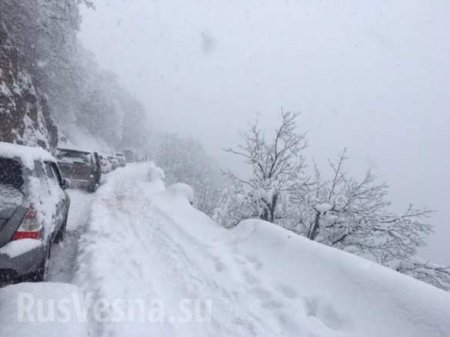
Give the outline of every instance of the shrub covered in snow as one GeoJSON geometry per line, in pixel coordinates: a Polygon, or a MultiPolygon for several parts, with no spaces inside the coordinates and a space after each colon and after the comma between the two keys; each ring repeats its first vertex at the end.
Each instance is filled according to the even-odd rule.
{"type": "Polygon", "coordinates": [[[194,200],[194,191],[192,187],[184,183],[175,183],[167,188],[167,192],[172,195],[178,197],[182,198],[189,202],[191,204],[193,204],[194,200]]]}

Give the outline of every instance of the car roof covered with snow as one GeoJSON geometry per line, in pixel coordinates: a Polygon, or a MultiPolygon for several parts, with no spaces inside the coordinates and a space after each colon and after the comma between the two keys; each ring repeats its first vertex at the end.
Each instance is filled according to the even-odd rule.
{"type": "Polygon", "coordinates": [[[28,146],[10,143],[4,142],[0,142],[0,157],[7,158],[15,158],[19,159],[28,169],[33,169],[35,161],[49,161],[56,162],[56,159],[47,151],[39,147],[35,146],[28,146]]]}
{"type": "Polygon", "coordinates": [[[91,152],[84,150],[75,149],[71,148],[58,148],[57,150],[62,152],[66,151],[64,152],[74,152],[84,154],[90,154],[91,152]]]}

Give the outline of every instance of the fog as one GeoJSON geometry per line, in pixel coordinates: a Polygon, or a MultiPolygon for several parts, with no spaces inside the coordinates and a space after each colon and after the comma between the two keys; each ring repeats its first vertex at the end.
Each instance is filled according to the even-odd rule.
{"type": "Polygon", "coordinates": [[[145,104],[154,122],[154,129],[168,130],[200,139],[209,151],[223,166],[239,168],[240,164],[221,150],[238,142],[240,133],[249,122],[258,118],[269,131],[278,120],[280,109],[301,112],[301,127],[308,135],[309,145],[307,155],[323,165],[346,146],[349,152],[351,170],[356,174],[372,167],[380,179],[391,185],[391,199],[397,208],[407,207],[408,202],[438,210],[431,219],[436,230],[422,256],[438,263],[450,264],[450,252],[447,241],[450,236],[450,215],[447,209],[450,187],[450,109],[450,46],[448,34],[450,27],[449,1],[338,1],[301,1],[251,0],[247,1],[117,0],[96,0],[96,11],[84,9],[80,36],[86,47],[92,51],[101,65],[117,74],[123,84],[145,104]]]}

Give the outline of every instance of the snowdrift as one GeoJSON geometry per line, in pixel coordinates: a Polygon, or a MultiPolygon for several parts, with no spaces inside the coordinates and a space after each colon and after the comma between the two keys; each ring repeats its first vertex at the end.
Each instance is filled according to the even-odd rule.
{"type": "Polygon", "coordinates": [[[24,283],[10,286],[0,289],[0,336],[31,337],[88,337],[88,324],[87,324],[84,298],[78,288],[70,284],[54,283],[24,283]]]}
{"type": "Polygon", "coordinates": [[[122,322],[96,322],[92,324],[95,332],[110,336],[218,336],[285,336],[446,337],[450,336],[450,294],[368,261],[305,239],[272,224],[256,220],[244,221],[232,230],[224,229],[190,205],[191,194],[188,188],[170,187],[165,190],[162,172],[157,167],[140,164],[118,170],[110,176],[106,185],[101,188],[93,205],[89,228],[82,241],[77,282],[85,292],[94,292],[100,297],[108,299],[127,298],[159,299],[164,305],[165,320],[157,323],[129,320],[122,322]],[[201,322],[178,322],[179,302],[185,298],[207,300],[212,303],[210,320],[201,322]]]}
{"type": "Polygon", "coordinates": [[[450,336],[450,297],[448,293],[371,262],[349,254],[311,241],[268,223],[256,220],[241,222],[234,230],[232,244],[236,253],[249,257],[256,263],[260,278],[273,286],[271,294],[280,294],[287,299],[297,303],[288,310],[274,307],[274,313],[296,327],[289,335],[296,335],[294,330],[302,332],[302,327],[310,326],[309,332],[319,336],[418,336],[450,336]],[[296,310],[294,315],[291,310],[296,310]]]}

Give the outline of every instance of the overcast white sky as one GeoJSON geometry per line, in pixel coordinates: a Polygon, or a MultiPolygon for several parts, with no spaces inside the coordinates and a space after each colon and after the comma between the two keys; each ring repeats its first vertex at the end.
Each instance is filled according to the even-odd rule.
{"type": "Polygon", "coordinates": [[[371,166],[380,178],[392,186],[392,199],[398,207],[405,207],[409,202],[439,210],[432,219],[436,232],[422,256],[440,263],[450,264],[450,94],[450,0],[405,0],[379,1],[343,0],[339,1],[263,0],[95,0],[97,9],[83,11],[84,20],[80,36],[86,47],[94,52],[101,66],[117,73],[123,84],[145,103],[156,127],[199,138],[211,153],[224,164],[236,165],[220,150],[238,141],[238,133],[257,116],[268,129],[277,121],[280,109],[303,112],[301,123],[309,138],[309,154],[321,163],[347,146],[351,159],[351,170],[358,174],[371,166]]]}

